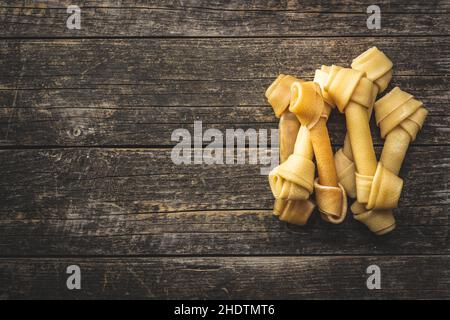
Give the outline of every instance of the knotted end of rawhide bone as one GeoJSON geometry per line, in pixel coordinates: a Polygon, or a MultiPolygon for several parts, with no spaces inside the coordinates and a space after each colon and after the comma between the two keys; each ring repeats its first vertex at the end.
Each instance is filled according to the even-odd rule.
{"type": "Polygon", "coordinates": [[[367,210],[364,205],[356,202],[351,206],[351,210],[355,219],[363,223],[374,233],[378,235],[383,235],[388,233],[395,229],[396,223],[392,210],[387,209],[383,210],[367,210]]]}
{"type": "Polygon", "coordinates": [[[378,87],[379,92],[383,92],[387,87],[392,77],[393,72],[392,71],[393,64],[391,60],[381,51],[376,47],[372,47],[354,59],[353,60],[351,66],[352,69],[360,71],[365,72],[367,78],[376,84],[378,87]]]}
{"type": "Polygon", "coordinates": [[[315,72],[314,80],[312,80],[320,86],[322,96],[324,101],[332,108],[336,107],[335,103],[330,95],[325,89],[325,87],[328,81],[328,77],[327,66],[321,66],[323,67],[319,70],[318,68],[315,72]]]}
{"type": "Polygon", "coordinates": [[[315,165],[311,160],[297,154],[291,154],[287,160],[272,170],[269,174],[269,181],[272,192],[276,199],[301,200],[308,199],[313,190],[313,185],[315,170],[315,165]]]}
{"type": "Polygon", "coordinates": [[[369,198],[366,207],[368,209],[392,209],[397,207],[403,186],[403,180],[395,174],[385,168],[381,162],[379,162],[377,168],[375,175],[372,182],[369,198]]]}
{"type": "Polygon", "coordinates": [[[356,103],[364,107],[369,108],[372,106],[373,100],[373,82],[366,78],[364,72],[359,71],[347,68],[343,68],[338,66],[333,65],[329,70],[328,79],[325,89],[336,104],[340,112],[343,113],[346,107],[351,103],[356,103]]]}
{"type": "Polygon", "coordinates": [[[382,138],[385,138],[395,127],[400,126],[409,133],[412,141],[414,141],[418,132],[421,128],[424,122],[428,112],[423,106],[422,102],[414,99],[412,95],[403,91],[396,86],[393,90],[380,99],[375,104],[375,115],[377,124],[380,128],[382,138]]]}
{"type": "Polygon", "coordinates": [[[321,95],[321,91],[320,87],[317,83],[309,81],[310,82],[301,82],[297,81],[291,84],[290,105],[289,110],[296,114],[301,124],[310,129],[317,123],[321,116],[328,117],[328,111],[325,107],[325,103],[321,95]]]}
{"type": "Polygon", "coordinates": [[[272,107],[277,118],[279,118],[283,113],[289,106],[290,100],[290,89],[293,82],[298,81],[302,81],[289,75],[280,74],[272,84],[268,88],[265,93],[266,98],[267,98],[269,103],[272,107]]]}
{"type": "Polygon", "coordinates": [[[312,201],[308,200],[292,201],[288,201],[277,199],[274,206],[274,215],[278,216],[279,220],[293,224],[300,225],[305,225],[310,217],[315,207],[315,205],[312,201]]]}
{"type": "Polygon", "coordinates": [[[325,186],[320,184],[319,183],[317,178],[314,183],[315,192],[315,196],[318,208],[321,213],[322,218],[328,222],[336,224],[343,222],[346,216],[347,210],[347,198],[346,193],[342,185],[338,187],[325,186]]]}

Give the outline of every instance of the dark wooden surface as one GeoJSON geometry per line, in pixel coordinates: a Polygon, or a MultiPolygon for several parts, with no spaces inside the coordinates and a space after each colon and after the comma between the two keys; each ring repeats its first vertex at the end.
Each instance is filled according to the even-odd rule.
{"type": "MultiPolygon", "coordinates": [[[[450,95],[448,84],[450,66],[449,1],[381,1],[382,27],[379,31],[366,29],[367,5],[362,1],[341,1],[337,4],[313,1],[182,1],[77,1],[82,10],[82,30],[68,30],[65,26],[69,1],[0,1],[0,299],[26,298],[450,298],[449,177],[450,159],[450,95]],[[396,214],[398,229],[384,237],[376,237],[350,217],[340,226],[327,225],[315,214],[306,228],[280,223],[271,216],[272,198],[266,177],[259,174],[259,165],[174,165],[170,160],[172,130],[180,128],[192,129],[194,120],[202,120],[204,128],[276,129],[277,121],[264,99],[264,90],[280,71],[310,80],[317,66],[334,63],[347,65],[355,56],[375,44],[393,59],[395,76],[390,87],[397,85],[422,100],[431,113],[421,133],[409,150],[401,174],[406,183],[396,214]],[[84,286],[81,291],[67,291],[65,268],[71,264],[81,265],[84,286]],[[365,269],[375,263],[382,269],[382,290],[367,290],[365,269]]],[[[343,116],[336,113],[330,118],[329,127],[335,148],[342,143],[345,130],[343,116]]],[[[372,122],[372,131],[378,155],[382,145],[378,129],[372,122]]]]}
{"type": "Polygon", "coordinates": [[[274,257],[196,257],[98,258],[69,258],[51,259],[47,258],[7,259],[0,259],[4,280],[1,298],[27,298],[31,295],[43,298],[109,298],[150,299],[160,298],[179,299],[247,299],[251,296],[255,299],[334,299],[345,297],[354,299],[367,298],[379,299],[384,298],[398,299],[449,298],[448,283],[450,271],[442,266],[448,264],[449,256],[408,256],[397,257],[387,256],[372,257],[368,256],[274,257]],[[360,284],[366,282],[365,271],[368,265],[377,264],[384,271],[382,290],[369,290],[360,284]],[[83,282],[81,291],[69,291],[66,287],[66,266],[76,264],[83,270],[83,282]]]}

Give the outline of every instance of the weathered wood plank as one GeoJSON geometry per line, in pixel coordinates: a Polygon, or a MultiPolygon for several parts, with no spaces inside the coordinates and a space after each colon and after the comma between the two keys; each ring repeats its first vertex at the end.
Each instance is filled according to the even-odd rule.
{"type": "MultiPolygon", "coordinates": [[[[449,253],[448,220],[446,225],[410,225],[406,224],[416,217],[423,220],[436,222],[434,214],[440,214],[438,220],[445,220],[450,206],[435,206],[416,209],[402,208],[398,211],[403,217],[399,220],[397,229],[385,237],[374,236],[364,226],[350,218],[343,224],[338,227],[323,223],[316,213],[308,226],[302,227],[285,224],[272,217],[270,211],[238,211],[180,212],[169,214],[136,214],[95,217],[95,210],[91,211],[91,218],[77,219],[68,219],[64,217],[52,219],[33,219],[21,218],[29,214],[19,212],[14,220],[0,220],[0,229],[2,233],[0,245],[2,256],[26,256],[93,255],[97,256],[130,255],[180,255],[184,256],[199,255],[311,255],[392,254],[396,255],[409,254],[420,254],[429,255],[449,253]],[[427,218],[419,217],[423,213],[427,218]]],[[[117,210],[118,205],[109,202],[110,211],[117,210]]],[[[60,209],[60,215],[67,214],[60,209]]]]}
{"type": "MultiPolygon", "coordinates": [[[[227,129],[244,129],[266,130],[275,129],[278,125],[278,120],[269,106],[251,107],[140,107],[115,107],[111,99],[103,100],[90,94],[77,100],[70,99],[55,101],[51,99],[43,92],[40,100],[33,100],[21,101],[21,105],[30,105],[30,108],[0,108],[0,146],[124,146],[173,146],[179,141],[172,141],[172,134],[176,129],[185,128],[194,136],[194,121],[201,121],[203,130],[214,128],[225,134],[227,129]],[[76,107],[71,107],[71,101],[75,101],[76,107]],[[88,97],[94,98],[93,102],[89,103],[88,97]],[[85,101],[87,106],[93,105],[87,108],[82,106],[85,101]]],[[[430,114],[414,145],[450,145],[450,137],[448,129],[450,125],[450,116],[430,114]]],[[[328,126],[333,144],[342,144],[346,133],[345,118],[337,113],[330,117],[328,126]]],[[[383,144],[379,131],[373,118],[372,123],[372,135],[377,146],[383,144]]],[[[128,105],[129,101],[119,102],[128,105]]]]}
{"type": "MultiPolygon", "coordinates": [[[[0,89],[0,108],[33,108],[38,109],[65,108],[128,109],[155,107],[160,107],[167,111],[167,116],[160,117],[155,113],[155,119],[161,119],[161,122],[178,120],[177,112],[167,107],[255,107],[268,105],[264,94],[265,90],[276,77],[277,73],[258,79],[252,78],[236,67],[236,75],[243,79],[223,79],[205,80],[201,78],[189,80],[165,79],[147,80],[143,83],[130,83],[126,85],[115,84],[103,85],[93,82],[71,88],[61,88],[48,85],[41,88],[33,87],[26,87],[18,80],[19,74],[12,75],[15,81],[11,78],[5,79],[12,82],[12,86],[7,89],[0,89]]],[[[422,100],[432,115],[449,115],[450,93],[446,82],[448,77],[444,74],[440,76],[414,75],[395,75],[386,93],[395,86],[399,86],[422,100]]],[[[311,73],[297,72],[306,80],[312,80],[311,73]]],[[[41,81],[53,81],[46,76],[37,73],[35,77],[42,77],[41,81]]],[[[199,71],[193,70],[194,75],[199,71]]],[[[76,75],[67,75],[68,78],[76,75]]],[[[205,111],[195,110],[200,113],[205,111]]]]}
{"type": "MultiPolygon", "coordinates": [[[[185,9],[204,9],[224,11],[253,11],[257,10],[274,11],[328,12],[355,13],[364,12],[368,2],[362,0],[321,1],[309,0],[296,1],[282,0],[268,0],[248,1],[230,0],[226,1],[222,0],[186,0],[175,2],[168,0],[120,0],[122,1],[110,0],[91,1],[89,0],[80,0],[76,2],[80,7],[89,8],[119,8],[176,9],[180,10],[185,9]]],[[[450,11],[450,2],[447,0],[433,0],[425,2],[418,0],[399,0],[395,1],[385,0],[381,0],[376,3],[388,13],[422,12],[429,13],[444,13],[450,11]]],[[[70,0],[49,0],[45,1],[25,0],[20,1],[14,0],[2,4],[1,7],[6,8],[26,8],[30,9],[61,8],[65,8],[74,3],[70,0]]]]}
{"type": "MultiPolygon", "coordinates": [[[[272,204],[272,198],[267,181],[267,177],[259,173],[264,164],[249,164],[246,158],[246,164],[225,165],[195,164],[176,165],[171,161],[171,149],[106,149],[84,148],[78,149],[18,150],[0,150],[0,158],[2,165],[1,178],[2,194],[11,196],[2,198],[2,212],[10,204],[22,206],[27,204],[20,202],[16,203],[18,194],[36,194],[34,205],[28,209],[38,208],[41,200],[45,209],[45,201],[52,200],[84,199],[137,201],[142,200],[145,207],[135,208],[142,212],[193,210],[210,209],[270,209],[272,204]],[[148,211],[150,203],[158,206],[148,211]],[[172,198],[167,198],[167,194],[173,194],[172,198]],[[194,194],[188,193],[195,189],[194,194]],[[259,195],[256,199],[253,194],[259,195]]],[[[412,146],[408,151],[401,175],[405,180],[405,187],[401,201],[404,206],[449,204],[447,187],[450,147],[426,147],[412,146]],[[426,183],[434,182],[431,186],[426,183]]],[[[256,154],[256,148],[249,151],[256,154]]]]}
{"type": "Polygon", "coordinates": [[[242,4],[236,1],[220,1],[212,5],[207,2],[197,2],[173,4],[172,1],[152,2],[145,5],[137,5],[131,2],[120,7],[109,2],[80,4],[82,16],[82,25],[80,30],[69,30],[66,26],[67,15],[66,8],[70,3],[45,2],[27,3],[14,1],[0,6],[0,27],[3,31],[2,37],[77,37],[96,36],[171,37],[176,36],[203,37],[218,36],[222,37],[247,36],[343,36],[402,35],[406,36],[423,35],[450,35],[450,28],[448,22],[448,1],[425,3],[419,10],[417,5],[404,2],[402,7],[396,7],[394,11],[401,9],[401,13],[392,13],[391,4],[379,4],[382,14],[382,28],[378,30],[368,29],[366,23],[369,16],[366,11],[369,4],[347,6],[350,13],[345,11],[346,6],[321,2],[317,5],[302,1],[292,5],[295,1],[283,4],[273,2],[242,4]]]}
{"type": "Polygon", "coordinates": [[[174,166],[170,159],[170,150],[162,149],[123,150],[113,149],[7,150],[0,152],[1,173],[0,180],[0,196],[2,200],[0,224],[0,248],[3,255],[26,255],[91,254],[95,255],[132,254],[234,254],[436,254],[449,252],[448,225],[449,194],[448,185],[449,147],[412,147],[408,154],[402,175],[405,179],[405,188],[396,214],[399,221],[398,230],[383,238],[376,238],[363,226],[350,218],[339,227],[323,223],[316,213],[309,226],[303,228],[286,225],[273,218],[270,212],[273,202],[266,177],[259,175],[259,165],[212,166],[204,165],[174,166]]]}
{"type": "Polygon", "coordinates": [[[435,299],[450,298],[450,284],[449,255],[431,257],[415,256],[393,257],[386,256],[372,257],[245,257],[177,258],[112,258],[102,259],[62,258],[54,259],[0,259],[0,299],[28,299],[32,298],[47,299],[82,299],[105,298],[152,299],[348,299],[435,299]],[[66,287],[66,267],[74,264],[81,267],[81,290],[70,291],[66,287]],[[367,290],[367,267],[374,264],[381,268],[381,290],[367,290]]]}
{"type": "MultiPolygon", "coordinates": [[[[46,145],[50,146],[69,145],[171,145],[170,134],[175,128],[192,125],[194,119],[210,123],[259,128],[259,121],[265,127],[276,127],[276,121],[266,104],[263,92],[277,74],[283,72],[311,76],[318,60],[326,63],[348,61],[369,46],[366,40],[345,38],[343,42],[351,42],[348,55],[326,50],[338,46],[337,41],[328,39],[268,39],[264,40],[246,39],[242,42],[235,40],[183,40],[169,41],[158,39],[141,42],[120,40],[99,43],[91,40],[4,41],[5,46],[0,48],[0,82],[4,89],[0,98],[0,136],[2,145],[46,145]],[[293,66],[288,54],[279,56],[278,52],[289,52],[303,62],[293,66]],[[80,58],[68,61],[68,52],[80,58]],[[73,130],[81,130],[80,135],[73,136],[73,130]],[[197,107],[218,107],[213,109],[197,107]]],[[[448,140],[447,128],[448,116],[449,91],[446,82],[449,62],[446,53],[449,47],[447,38],[437,44],[430,38],[418,38],[414,41],[407,39],[385,39],[381,41],[396,64],[396,73],[392,85],[399,85],[422,99],[431,113],[427,126],[416,143],[422,144],[446,144],[448,140]],[[422,55],[433,45],[443,53],[422,55]],[[420,53],[420,66],[411,64],[420,53]],[[405,54],[413,55],[405,59],[405,54]]],[[[330,124],[337,143],[341,143],[343,127],[334,127],[333,120],[330,124]]]]}
{"type": "MultiPolygon", "coordinates": [[[[450,37],[382,38],[340,38],[336,39],[320,38],[296,39],[292,38],[278,39],[158,39],[99,40],[95,39],[73,40],[2,40],[0,48],[0,89],[29,89],[96,88],[101,85],[119,84],[124,86],[151,85],[158,81],[190,81],[199,82],[199,91],[205,89],[206,81],[226,83],[231,80],[256,81],[253,79],[265,79],[268,83],[281,72],[305,78],[314,76],[314,70],[322,64],[331,64],[348,65],[352,59],[373,45],[380,47],[395,63],[395,83],[398,76],[443,76],[449,74],[450,58],[450,37]]],[[[445,90],[445,78],[439,78],[433,86],[437,86],[440,90],[445,90]]],[[[166,89],[153,86],[154,92],[163,93],[166,89]]],[[[209,91],[210,95],[221,95],[220,91],[209,91]]],[[[241,92],[237,90],[234,95],[241,96],[241,92]]],[[[264,91],[265,86],[257,91],[264,91]]]]}

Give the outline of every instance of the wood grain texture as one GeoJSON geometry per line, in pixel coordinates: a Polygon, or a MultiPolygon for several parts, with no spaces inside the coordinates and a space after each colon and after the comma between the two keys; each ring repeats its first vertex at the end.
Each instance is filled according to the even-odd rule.
{"type": "Polygon", "coordinates": [[[293,257],[161,258],[55,259],[0,259],[0,280],[2,284],[0,288],[0,298],[81,299],[103,298],[118,299],[246,299],[250,297],[257,299],[334,299],[338,298],[357,299],[449,299],[450,273],[448,267],[450,259],[447,255],[430,257],[416,256],[394,257],[385,256],[375,257],[293,257]],[[81,269],[81,290],[70,291],[66,289],[66,267],[73,264],[79,265],[81,269]],[[366,268],[373,264],[379,265],[382,273],[381,280],[382,290],[368,290],[366,284],[366,268]]]}
{"type": "MultiPolygon", "coordinates": [[[[232,67],[238,79],[204,79],[202,75],[195,79],[178,79],[161,77],[160,79],[146,79],[140,83],[135,79],[121,80],[129,84],[112,83],[100,84],[94,79],[95,73],[89,74],[90,79],[77,86],[71,87],[66,87],[57,80],[61,75],[44,75],[45,69],[36,70],[35,79],[32,79],[32,74],[25,75],[25,71],[32,62],[24,62],[22,77],[20,71],[13,73],[5,64],[2,70],[5,77],[8,72],[8,78],[3,78],[3,82],[8,82],[0,91],[0,108],[20,109],[24,108],[39,109],[74,108],[97,109],[138,109],[156,107],[164,109],[154,115],[155,119],[162,122],[175,121],[183,118],[183,109],[170,109],[170,107],[251,107],[268,106],[264,91],[285,67],[273,70],[273,74],[265,74],[263,78],[253,78],[240,69],[238,60],[232,67]],[[168,110],[164,117],[163,110],[168,110]],[[26,83],[34,80],[34,84],[26,83]],[[51,84],[60,83],[56,86],[51,84]],[[46,79],[49,83],[45,84],[46,79]]],[[[423,101],[433,115],[450,115],[447,106],[450,102],[449,91],[446,81],[447,69],[440,71],[440,75],[396,75],[386,92],[396,85],[404,90],[410,92],[423,101]]],[[[298,70],[289,70],[305,80],[312,80],[313,70],[300,70],[306,67],[300,62],[297,66],[298,70]]],[[[65,81],[75,82],[82,79],[79,75],[71,74],[66,70],[65,81]]],[[[240,120],[250,122],[259,121],[260,116],[257,112],[252,118],[246,117],[240,120]]],[[[194,76],[202,71],[194,68],[189,76],[194,76]]],[[[206,68],[213,68],[216,62],[210,61],[206,68]]],[[[174,62],[173,70],[181,68],[180,64],[174,62]]],[[[125,73],[121,77],[134,77],[125,73]]],[[[202,110],[196,112],[207,112],[207,108],[202,110]]],[[[268,60],[266,67],[272,66],[268,60]]],[[[405,72],[414,73],[413,69],[405,72]]],[[[98,71],[106,72],[102,68],[98,71]]]]}
{"type": "MultiPolygon", "coordinates": [[[[450,70],[450,0],[377,1],[382,13],[382,30],[369,30],[366,26],[368,4],[364,1],[218,0],[147,1],[133,0],[76,1],[82,10],[82,30],[68,30],[65,26],[69,1],[16,1],[0,2],[0,299],[27,298],[162,298],[215,299],[382,298],[450,298],[449,240],[450,94],[447,83],[450,70]],[[280,222],[271,214],[273,199],[265,176],[260,175],[260,165],[174,165],[170,159],[172,131],[181,127],[192,131],[193,121],[202,120],[205,129],[271,129],[278,124],[264,98],[264,90],[279,73],[293,74],[309,81],[320,64],[350,65],[351,59],[375,44],[394,61],[394,76],[390,87],[399,86],[423,101],[430,114],[422,131],[408,152],[401,174],[406,184],[396,213],[397,230],[379,238],[349,216],[341,226],[326,224],[315,211],[308,226],[300,227],[280,222]],[[83,291],[73,292],[66,290],[66,268],[70,263],[82,266],[83,291]],[[382,267],[382,290],[367,291],[365,270],[370,263],[382,267]]],[[[342,143],[345,130],[343,117],[335,112],[328,123],[335,147],[342,143]]],[[[381,149],[378,129],[372,125],[378,155],[381,149]]]]}
{"type": "MultiPolygon", "coordinates": [[[[2,236],[0,245],[3,257],[70,256],[187,256],[197,255],[204,256],[231,255],[235,256],[262,255],[274,255],[278,256],[293,255],[368,255],[387,254],[392,255],[417,254],[426,255],[449,254],[448,220],[446,225],[408,225],[413,220],[433,221],[446,220],[449,206],[435,207],[401,208],[395,212],[402,215],[397,229],[386,237],[378,237],[372,234],[360,223],[350,218],[338,228],[322,222],[316,213],[307,227],[300,227],[281,223],[271,215],[271,211],[255,210],[180,212],[173,214],[160,214],[154,213],[104,216],[96,218],[70,219],[63,217],[52,219],[33,219],[21,218],[30,214],[18,213],[14,219],[0,221],[2,236]]],[[[109,203],[109,207],[118,208],[114,203],[109,203]]]]}
{"type": "MultiPolygon", "coordinates": [[[[2,41],[6,45],[0,48],[1,93],[0,98],[0,144],[11,146],[92,146],[107,145],[166,146],[175,144],[170,140],[171,132],[180,127],[191,128],[194,120],[202,120],[207,125],[223,130],[227,128],[276,128],[276,120],[266,102],[263,94],[264,90],[279,72],[301,75],[308,80],[319,62],[345,64],[376,40],[347,38],[339,40],[318,39],[175,40],[155,39],[142,42],[131,40],[98,41],[94,40],[60,40],[2,41]],[[352,43],[347,52],[335,52],[338,41],[352,43]],[[292,63],[290,56],[296,56],[301,63],[292,63]]],[[[430,111],[430,116],[416,144],[448,144],[449,105],[450,95],[445,81],[449,68],[449,44],[447,38],[426,38],[410,39],[385,39],[377,42],[396,63],[394,80],[391,87],[398,85],[422,100],[430,111]],[[420,68],[414,63],[431,45],[437,49],[421,58],[420,68]]],[[[344,128],[342,119],[336,115],[330,123],[334,143],[341,144],[344,128]]],[[[373,133],[377,144],[382,143],[376,129],[373,133]]]]}
{"type": "MultiPolygon", "coordinates": [[[[122,8],[177,9],[207,9],[221,11],[227,11],[231,10],[242,11],[258,10],[269,11],[284,11],[327,12],[359,12],[364,11],[367,6],[367,2],[363,0],[342,0],[338,2],[307,0],[300,1],[284,0],[254,0],[248,1],[230,0],[226,1],[222,0],[184,0],[175,2],[168,0],[102,0],[98,1],[86,0],[80,0],[76,2],[80,7],[95,8],[122,8]]],[[[448,0],[432,0],[425,2],[418,0],[401,0],[395,1],[381,0],[376,2],[389,13],[419,12],[432,13],[444,13],[450,11],[450,4],[448,0]]],[[[3,8],[64,8],[73,3],[69,0],[49,0],[45,1],[25,0],[20,1],[16,0],[12,0],[1,4],[3,8]]]]}
{"type": "MultiPolygon", "coordinates": [[[[147,146],[168,147],[176,145],[178,140],[172,140],[172,133],[179,128],[187,129],[194,136],[194,121],[202,121],[203,132],[208,129],[219,129],[225,136],[226,130],[250,129],[267,131],[270,138],[270,130],[278,128],[278,124],[271,108],[266,106],[259,107],[218,107],[202,108],[188,107],[113,109],[99,107],[87,108],[52,108],[0,109],[0,145],[17,147],[38,146],[54,147],[65,146],[133,146],[138,147],[147,146]]],[[[436,116],[429,116],[414,145],[450,145],[450,137],[448,130],[450,123],[450,116],[436,116]]],[[[345,120],[342,116],[334,114],[330,119],[328,126],[331,140],[334,145],[342,145],[346,131],[345,120]]],[[[374,120],[372,120],[372,135],[375,146],[384,144],[374,120]]]]}
{"type": "Polygon", "coordinates": [[[242,3],[238,1],[211,3],[207,1],[182,1],[175,3],[171,1],[151,1],[147,3],[132,2],[122,3],[120,7],[112,1],[77,3],[81,8],[82,24],[81,30],[69,30],[66,26],[67,14],[66,9],[70,2],[42,1],[35,3],[28,3],[21,1],[13,1],[0,6],[0,27],[3,31],[2,37],[84,37],[217,37],[318,36],[322,37],[337,36],[386,36],[449,35],[448,13],[449,9],[448,1],[434,1],[418,4],[402,1],[404,6],[378,3],[382,14],[382,28],[378,30],[367,29],[366,21],[370,15],[365,12],[369,4],[344,2],[343,4],[329,4],[322,2],[316,4],[311,1],[290,1],[286,2],[270,1],[242,3]]]}
{"type": "MultiPolygon", "coordinates": [[[[363,38],[344,37],[340,38],[230,39],[145,39],[21,40],[2,40],[0,48],[0,89],[38,89],[85,88],[93,89],[101,86],[115,84],[123,86],[150,85],[158,81],[176,81],[172,85],[185,81],[199,82],[198,94],[204,93],[206,81],[227,83],[237,80],[254,81],[254,79],[266,79],[266,85],[280,73],[290,74],[304,78],[313,77],[315,70],[322,64],[335,64],[348,66],[352,59],[372,46],[377,46],[387,54],[395,63],[395,84],[398,76],[441,76],[433,86],[446,91],[444,76],[449,73],[450,57],[450,37],[378,38],[371,37],[363,38]]],[[[243,97],[242,104],[249,102],[239,89],[233,92],[238,97],[243,97]]],[[[164,87],[152,86],[156,93],[163,93],[164,87]]],[[[221,91],[209,91],[205,93],[220,96],[221,91]]],[[[419,98],[428,96],[424,91],[419,98]]],[[[263,92],[265,86],[257,91],[263,92]]],[[[177,99],[176,95],[172,95],[172,99],[177,99]]]]}
{"type": "Polygon", "coordinates": [[[316,215],[305,229],[281,223],[271,216],[273,198],[265,176],[259,174],[260,165],[191,165],[175,166],[170,160],[170,149],[97,149],[83,148],[48,150],[7,150],[0,152],[0,160],[3,169],[0,187],[2,201],[0,227],[2,253],[9,255],[34,255],[82,254],[99,255],[180,254],[184,255],[199,254],[211,255],[218,254],[395,254],[436,254],[449,252],[448,223],[449,192],[447,187],[450,151],[449,147],[412,147],[408,153],[401,175],[405,178],[405,185],[397,214],[399,221],[398,229],[387,237],[379,238],[370,234],[363,226],[349,217],[346,223],[337,227],[323,222],[316,215]]]}

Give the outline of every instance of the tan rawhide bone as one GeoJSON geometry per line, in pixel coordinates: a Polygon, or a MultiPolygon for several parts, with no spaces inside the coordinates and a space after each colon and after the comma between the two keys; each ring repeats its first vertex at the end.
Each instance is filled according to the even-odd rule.
{"type": "MultiPolygon", "coordinates": [[[[280,147],[280,162],[284,163],[286,159],[291,154],[295,153],[294,144],[299,148],[303,143],[307,143],[307,149],[311,149],[309,135],[305,137],[304,135],[298,139],[299,143],[295,143],[300,132],[295,133],[295,127],[299,128],[300,125],[295,115],[288,110],[286,110],[282,115],[280,119],[279,129],[280,147]],[[292,115],[295,119],[291,119],[292,115]]],[[[301,200],[284,200],[279,198],[275,200],[274,209],[274,214],[278,216],[281,221],[285,221],[293,224],[304,225],[306,224],[314,209],[315,205],[309,199],[301,200]]]]}
{"type": "MultiPolygon", "coordinates": [[[[355,70],[361,71],[366,73],[366,77],[374,83],[372,97],[373,102],[368,109],[368,117],[370,120],[374,103],[377,95],[386,89],[392,77],[392,61],[381,51],[377,47],[372,47],[353,60],[351,67],[355,70]]],[[[356,198],[355,169],[354,161],[349,138],[347,133],[345,137],[343,148],[339,149],[335,155],[335,162],[339,181],[345,189],[348,195],[352,198],[356,198]]],[[[323,71],[329,71],[326,66],[322,66],[323,71]]]]}
{"type": "MultiPolygon", "coordinates": [[[[279,130],[280,148],[280,163],[285,162],[294,151],[294,147],[300,126],[300,124],[296,116],[287,109],[290,102],[290,86],[294,81],[299,80],[294,77],[281,74],[277,78],[267,90],[265,95],[272,106],[277,117],[280,117],[279,130]]],[[[315,206],[310,200],[285,200],[277,198],[274,205],[274,215],[278,216],[280,220],[295,224],[304,225],[309,218],[315,206]]],[[[310,146],[310,140],[306,141],[310,146]]]]}
{"type": "MultiPolygon", "coordinates": [[[[272,170],[269,175],[269,180],[271,188],[275,198],[287,200],[303,200],[308,199],[313,190],[314,173],[315,167],[312,161],[313,155],[313,151],[311,145],[308,131],[304,128],[300,128],[296,140],[293,154],[289,156],[287,160],[272,170]]],[[[287,83],[295,83],[301,80],[292,81],[293,77],[286,76],[280,79],[275,80],[277,84],[275,88],[271,86],[269,89],[274,88],[274,92],[283,90],[283,94],[276,97],[283,97],[283,103],[286,103],[285,96],[290,97],[290,91],[286,93],[287,83]]],[[[277,111],[278,113],[281,109],[278,105],[277,111]]],[[[272,92],[269,97],[274,94],[272,92]]]]}
{"type": "Polygon", "coordinates": [[[301,126],[299,131],[297,137],[293,154],[289,156],[287,160],[277,167],[273,169],[269,175],[269,183],[276,200],[274,213],[279,213],[280,220],[302,225],[306,224],[315,206],[309,199],[309,195],[312,193],[315,168],[313,161],[312,163],[313,153],[309,133],[306,127],[301,126]]]}
{"type": "MultiPolygon", "coordinates": [[[[426,118],[428,113],[421,102],[413,98],[413,96],[403,91],[396,87],[389,93],[375,103],[375,113],[376,119],[381,131],[381,136],[386,139],[381,156],[380,161],[386,169],[395,174],[398,174],[410,143],[414,141],[426,118]]],[[[367,211],[363,205],[356,203],[351,206],[355,219],[367,225],[370,230],[379,235],[385,234],[391,231],[395,228],[395,219],[391,210],[371,210],[367,211]]],[[[382,198],[376,201],[384,201],[382,198]]],[[[392,196],[388,194],[384,196],[392,196]]]]}
{"type": "Polygon", "coordinates": [[[314,186],[316,193],[316,201],[323,218],[328,221],[334,223],[341,223],[345,217],[347,209],[347,203],[345,191],[338,183],[331,144],[326,125],[331,106],[325,102],[322,96],[320,85],[314,82],[301,82],[297,81],[292,84],[291,89],[291,101],[289,110],[297,115],[302,126],[300,130],[309,130],[312,145],[317,165],[319,178],[314,182],[314,186]]]}
{"type": "MultiPolygon", "coordinates": [[[[335,104],[331,97],[324,89],[325,86],[328,80],[328,73],[325,66],[324,68],[315,71],[315,75],[314,80],[320,87],[322,96],[325,104],[325,112],[327,117],[331,110],[331,109],[335,107],[335,104]]],[[[332,215],[323,214],[321,215],[323,219],[329,222],[337,224],[343,222],[346,216],[347,206],[346,200],[343,204],[341,217],[337,218],[332,215]]],[[[327,201],[327,194],[330,187],[321,185],[317,183],[315,184],[316,198],[321,202],[327,201]]],[[[339,187],[345,190],[344,186],[340,183],[339,187]]],[[[322,207],[326,206],[323,203],[321,206],[322,207]]],[[[338,191],[342,192],[341,190],[338,191]]]]}
{"type": "Polygon", "coordinates": [[[301,126],[297,136],[293,154],[284,162],[280,165],[272,170],[269,175],[269,180],[271,188],[275,198],[289,200],[303,200],[308,199],[313,190],[315,167],[312,159],[314,154],[312,149],[309,131],[306,127],[301,126]]]}
{"type": "Polygon", "coordinates": [[[391,209],[397,206],[401,190],[403,186],[403,180],[388,170],[384,168],[382,164],[377,164],[369,126],[367,109],[372,105],[373,82],[366,78],[364,72],[337,66],[331,66],[328,81],[325,89],[333,99],[341,112],[345,112],[347,128],[356,167],[356,193],[358,202],[366,204],[367,209],[377,208],[378,209],[391,209]],[[384,194],[391,194],[396,196],[390,197],[383,197],[384,194]],[[372,188],[372,183],[375,186],[380,186],[380,188],[372,188]],[[384,198],[384,202],[374,200],[384,198]],[[391,180],[389,184],[383,183],[387,180],[391,180]]]}

